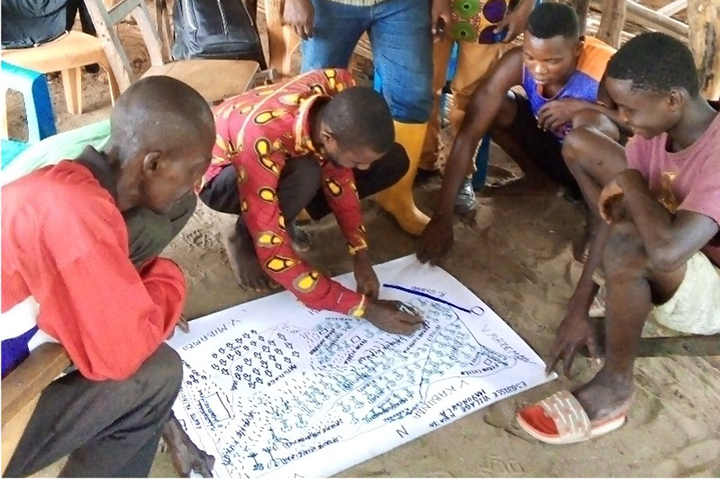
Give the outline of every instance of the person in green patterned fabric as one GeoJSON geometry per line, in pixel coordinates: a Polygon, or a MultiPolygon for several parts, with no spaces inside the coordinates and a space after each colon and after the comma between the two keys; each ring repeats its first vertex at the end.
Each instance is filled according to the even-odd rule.
{"type": "MultiPolygon", "coordinates": [[[[535,0],[445,0],[451,3],[452,24],[447,25],[443,35],[434,43],[433,62],[433,81],[434,103],[424,143],[418,174],[426,177],[437,171],[437,161],[439,146],[439,101],[441,90],[446,82],[446,74],[454,42],[458,42],[458,55],[457,70],[451,84],[454,103],[449,115],[453,136],[458,130],[464,116],[468,99],[478,84],[487,74],[499,58],[505,45],[514,40],[525,28],[528,17],[533,9],[535,0]]],[[[471,181],[474,168],[473,164],[457,197],[456,209],[460,214],[471,210],[474,206],[475,196],[471,181]]]]}

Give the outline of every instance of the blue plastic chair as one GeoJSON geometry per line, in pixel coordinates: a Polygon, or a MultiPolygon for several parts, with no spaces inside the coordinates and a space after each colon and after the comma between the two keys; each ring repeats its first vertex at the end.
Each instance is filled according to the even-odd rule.
{"type": "MultiPolygon", "coordinates": [[[[28,143],[34,143],[57,133],[50,94],[45,76],[38,72],[1,61],[0,81],[4,96],[8,89],[20,92],[23,96],[28,124],[28,143]]],[[[18,153],[23,150],[21,142],[2,139],[2,169],[11,162],[18,153]]]]}
{"type": "MultiPolygon", "coordinates": [[[[484,187],[488,167],[491,136],[488,133],[482,140],[475,160],[476,170],[472,180],[473,188],[480,189],[484,187]]],[[[446,75],[446,79],[448,82],[452,80],[456,74],[459,51],[459,46],[456,41],[453,46],[451,56],[448,65],[448,69],[446,75]]],[[[373,89],[382,94],[382,79],[377,69],[373,76],[373,89]]],[[[441,124],[446,110],[447,94],[443,93],[440,99],[440,108],[441,124]]],[[[503,37],[499,37],[496,41],[500,41],[503,37]]],[[[496,35],[503,35],[502,32],[496,35]]]]}
{"type": "Polygon", "coordinates": [[[28,143],[15,141],[11,140],[2,139],[2,156],[1,169],[5,169],[5,167],[11,163],[16,157],[26,149],[29,145],[28,143]]]}

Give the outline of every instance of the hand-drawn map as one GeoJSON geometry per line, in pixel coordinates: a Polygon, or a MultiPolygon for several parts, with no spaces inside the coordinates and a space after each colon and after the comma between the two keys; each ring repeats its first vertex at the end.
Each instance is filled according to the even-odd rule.
{"type": "MultiPolygon", "coordinates": [[[[495,402],[554,379],[544,374],[545,364],[495,313],[459,282],[440,268],[421,265],[413,255],[374,267],[382,285],[381,298],[401,300],[423,313],[427,325],[411,336],[388,335],[366,321],[304,307],[287,291],[224,310],[192,322],[191,334],[177,333],[169,343],[181,356],[185,366],[183,386],[173,410],[192,440],[217,459],[213,473],[217,477],[327,477],[389,450],[495,402]]],[[[352,273],[336,277],[341,283],[354,288],[352,273]]]]}

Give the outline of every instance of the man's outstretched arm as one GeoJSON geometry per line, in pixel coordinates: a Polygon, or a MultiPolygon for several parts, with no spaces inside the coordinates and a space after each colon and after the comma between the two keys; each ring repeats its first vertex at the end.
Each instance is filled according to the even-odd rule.
{"type": "Polygon", "coordinates": [[[454,141],[447,163],[438,202],[431,220],[421,236],[418,257],[421,262],[435,263],[448,252],[452,245],[452,217],[455,199],[481,140],[491,129],[501,109],[509,90],[522,82],[523,50],[518,47],[505,54],[492,70],[487,79],[483,80],[474,91],[469,101],[465,117],[454,141]]]}

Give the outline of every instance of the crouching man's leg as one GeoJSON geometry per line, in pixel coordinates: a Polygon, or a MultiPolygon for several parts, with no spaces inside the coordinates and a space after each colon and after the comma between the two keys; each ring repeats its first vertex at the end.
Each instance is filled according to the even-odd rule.
{"type": "Polygon", "coordinates": [[[573,242],[573,255],[576,260],[584,263],[587,257],[589,246],[597,231],[601,221],[597,205],[601,191],[612,179],[627,167],[624,148],[618,141],[620,133],[616,125],[608,118],[599,112],[583,111],[574,118],[574,128],[565,138],[562,148],[562,158],[577,182],[587,207],[586,231],[583,237],[573,242]]]}

